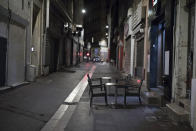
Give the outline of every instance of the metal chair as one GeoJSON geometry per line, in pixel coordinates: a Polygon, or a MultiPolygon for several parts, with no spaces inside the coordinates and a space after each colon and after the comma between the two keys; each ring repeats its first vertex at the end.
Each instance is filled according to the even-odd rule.
{"type": "Polygon", "coordinates": [[[89,89],[90,101],[90,107],[92,106],[93,98],[94,97],[105,97],[105,102],[106,106],[108,104],[107,101],[107,92],[106,88],[104,84],[102,84],[102,79],[100,78],[92,78],[94,79],[90,78],[89,74],[87,74],[88,80],[89,89]],[[100,89],[100,91],[95,91],[95,89],[100,89]],[[93,84],[93,82],[97,82],[100,84],[95,83],[97,84],[93,84]],[[101,89],[105,88],[104,89],[104,90],[101,89]]]}
{"type": "Polygon", "coordinates": [[[125,88],[124,103],[126,106],[126,97],[129,96],[138,96],[140,104],[142,104],[141,97],[141,89],[143,82],[143,80],[137,80],[137,84],[135,84],[128,86],[125,88]]]}

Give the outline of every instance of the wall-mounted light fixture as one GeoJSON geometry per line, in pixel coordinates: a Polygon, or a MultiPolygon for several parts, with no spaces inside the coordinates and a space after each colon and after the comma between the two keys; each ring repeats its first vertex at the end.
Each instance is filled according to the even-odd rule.
{"type": "Polygon", "coordinates": [[[84,9],[82,9],[82,13],[85,14],[86,12],[86,10],[84,9]]]}
{"type": "Polygon", "coordinates": [[[31,51],[34,52],[35,52],[35,48],[32,44],[31,51]]]}
{"type": "Polygon", "coordinates": [[[68,28],[69,26],[70,25],[66,22],[64,25],[64,28],[68,28]]]}

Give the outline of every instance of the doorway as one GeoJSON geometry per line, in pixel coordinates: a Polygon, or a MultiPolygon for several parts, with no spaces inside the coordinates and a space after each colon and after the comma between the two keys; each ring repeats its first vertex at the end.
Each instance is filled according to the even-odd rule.
{"type": "Polygon", "coordinates": [[[160,24],[159,27],[158,37],[158,41],[156,42],[158,42],[157,47],[157,56],[158,54],[157,59],[157,86],[163,86],[163,82],[164,68],[165,58],[164,60],[165,56],[165,30],[162,26],[162,24],[160,24]]]}
{"type": "Polygon", "coordinates": [[[156,84],[157,82],[157,44],[158,46],[157,42],[158,44],[157,40],[158,41],[157,37],[158,27],[156,25],[152,25],[151,30],[151,35],[150,40],[151,38],[150,53],[150,88],[154,88],[158,85],[156,84]]]}
{"type": "Polygon", "coordinates": [[[59,49],[59,40],[55,38],[52,38],[50,44],[50,72],[56,72],[57,70],[58,61],[59,49]]]}
{"type": "Polygon", "coordinates": [[[188,26],[189,24],[188,31],[188,47],[187,62],[187,81],[186,96],[187,98],[191,99],[191,85],[193,74],[192,75],[193,69],[193,60],[194,44],[194,35],[195,31],[194,33],[195,25],[195,1],[192,0],[189,4],[188,7],[189,5],[189,22],[188,26]]]}
{"type": "Polygon", "coordinates": [[[164,23],[160,23],[160,24],[152,26],[151,33],[151,40],[150,57],[150,88],[157,88],[157,86],[163,86],[163,79],[165,67],[164,68],[165,60],[165,34],[164,23]]]}
{"type": "Polygon", "coordinates": [[[2,37],[0,37],[0,87],[5,86],[6,76],[6,59],[7,45],[7,39],[2,37]]]}

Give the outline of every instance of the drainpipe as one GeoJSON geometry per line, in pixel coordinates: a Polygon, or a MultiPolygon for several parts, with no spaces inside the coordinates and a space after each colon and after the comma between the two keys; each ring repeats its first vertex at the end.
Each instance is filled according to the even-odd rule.
{"type": "MultiPolygon", "coordinates": [[[[195,18],[195,23],[194,36],[194,47],[193,60],[193,78],[196,79],[196,16],[195,18]]],[[[196,3],[195,5],[195,13],[196,11],[196,3]]]]}
{"type": "Polygon", "coordinates": [[[175,85],[175,81],[176,83],[175,78],[175,69],[176,69],[175,65],[176,59],[175,61],[176,46],[175,47],[176,43],[176,34],[175,36],[176,32],[176,28],[177,14],[177,1],[175,0],[174,3],[174,18],[173,33],[173,59],[172,57],[173,60],[172,75],[173,73],[172,78],[172,95],[171,99],[172,97],[171,101],[174,102],[175,102],[175,92],[176,92],[175,88],[173,88],[175,85]]]}
{"type": "Polygon", "coordinates": [[[48,45],[49,47],[47,40],[48,42],[48,35],[47,37],[48,33],[49,25],[49,21],[50,5],[50,0],[45,0],[46,7],[45,11],[46,13],[44,14],[46,14],[45,18],[46,22],[45,22],[46,24],[43,30],[44,30],[43,33],[44,31],[43,40],[43,50],[42,54],[43,54],[42,59],[43,63],[42,61],[43,68],[42,66],[43,69],[42,72],[44,76],[48,74],[49,72],[48,57],[47,59],[48,55],[47,56],[48,49],[48,45]]]}
{"type": "MultiPolygon", "coordinates": [[[[196,68],[195,70],[196,66],[196,26],[195,26],[194,33],[194,47],[193,62],[193,77],[192,81],[191,94],[191,126],[193,127],[193,131],[196,131],[196,68]]],[[[196,11],[196,3],[195,5],[195,13],[196,11]]],[[[196,16],[195,18],[195,25],[196,25],[196,16]]]]}
{"type": "Polygon", "coordinates": [[[49,28],[49,10],[50,4],[50,0],[47,0],[46,5],[46,29],[49,28]]]}
{"type": "Polygon", "coordinates": [[[7,52],[6,65],[6,82],[5,82],[7,86],[8,84],[8,66],[9,52],[9,35],[10,25],[11,19],[12,15],[11,17],[12,13],[10,7],[10,1],[8,0],[8,16],[7,29],[7,50],[6,54],[7,52]]]}

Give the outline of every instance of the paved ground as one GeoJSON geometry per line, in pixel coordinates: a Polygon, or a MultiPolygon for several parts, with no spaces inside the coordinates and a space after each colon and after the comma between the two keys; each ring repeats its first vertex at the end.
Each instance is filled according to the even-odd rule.
{"type": "Polygon", "coordinates": [[[0,94],[0,131],[39,131],[51,117],[56,111],[60,105],[83,77],[86,72],[91,68],[92,64],[88,63],[84,63],[79,66],[73,68],[69,68],[61,72],[54,73],[49,75],[50,76],[40,78],[35,82],[28,85],[11,90],[2,92],[0,94]]]}
{"type": "MultiPolygon", "coordinates": [[[[93,108],[89,108],[89,101],[88,88],[87,88],[80,100],[71,118],[64,131],[148,131],[146,130],[155,131],[193,131],[190,127],[185,124],[181,124],[179,125],[169,119],[165,110],[165,108],[160,109],[160,108],[146,106],[144,105],[140,105],[137,98],[131,96],[128,100],[128,106],[123,106],[123,97],[118,97],[118,103],[122,105],[118,109],[114,109],[111,105],[107,107],[104,104],[104,98],[94,98],[94,104],[93,108]]],[[[114,75],[118,76],[120,74],[117,72],[115,72],[114,68],[112,68],[108,65],[104,65],[98,64],[93,77],[106,76],[114,76],[114,75]]],[[[109,96],[109,103],[114,102],[114,98],[109,96]]]]}
{"type": "MultiPolygon", "coordinates": [[[[88,86],[84,92],[79,102],[71,104],[63,115],[62,119],[58,120],[55,128],[52,129],[55,131],[110,131],[144,131],[148,130],[153,131],[192,131],[192,129],[187,125],[183,123],[177,124],[169,119],[165,110],[165,109],[140,105],[137,98],[132,97],[128,98],[128,106],[123,106],[123,98],[118,96],[118,103],[122,105],[117,109],[113,108],[110,104],[114,102],[114,97],[109,96],[109,106],[104,106],[104,98],[98,98],[94,99],[93,106],[94,107],[90,108],[89,103],[88,86]]],[[[64,101],[70,93],[75,87],[82,78],[86,72],[92,68],[92,64],[83,64],[79,67],[72,68],[71,70],[77,71],[74,73],[70,73],[68,69],[65,69],[66,72],[60,72],[52,74],[49,77],[41,78],[35,83],[0,94],[0,103],[1,101],[0,110],[0,131],[39,131],[49,120],[52,116],[56,112],[60,105],[65,105],[64,101]]],[[[118,72],[112,67],[108,64],[102,63],[94,64],[97,67],[92,77],[109,76],[120,76],[118,72]]],[[[86,76],[82,79],[85,80],[86,76]]]]}

